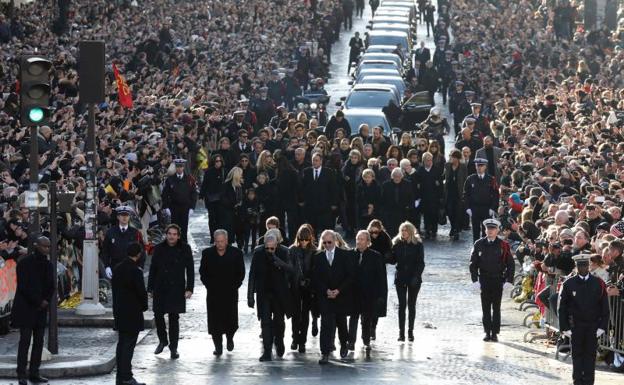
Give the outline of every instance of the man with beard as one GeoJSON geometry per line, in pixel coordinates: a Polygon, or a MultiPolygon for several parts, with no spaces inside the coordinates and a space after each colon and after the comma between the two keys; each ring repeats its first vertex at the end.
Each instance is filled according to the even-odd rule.
{"type": "Polygon", "coordinates": [[[499,161],[502,153],[502,149],[494,145],[494,141],[492,136],[488,135],[484,139],[483,143],[484,147],[476,151],[475,156],[477,158],[483,158],[488,160],[488,166],[487,170],[488,174],[495,176],[498,183],[500,181],[501,173],[500,165],[499,161]]]}
{"type": "Polygon", "coordinates": [[[171,354],[171,359],[180,358],[177,350],[179,335],[179,314],[186,312],[186,301],[192,296],[194,285],[194,263],[191,249],[189,245],[180,241],[181,233],[180,226],[172,224],[165,229],[166,240],[155,247],[150,268],[148,280],[148,291],[153,297],[153,308],[159,343],[154,354],[160,354],[167,345],[171,354]],[[169,326],[169,337],[165,325],[164,314],[168,314],[169,326]]]}
{"type": "Polygon", "coordinates": [[[272,346],[275,345],[277,356],[281,358],[285,352],[284,339],[284,333],[285,327],[284,316],[290,317],[292,313],[292,303],[290,293],[290,276],[294,271],[290,262],[288,250],[285,246],[280,245],[278,241],[279,229],[270,229],[264,236],[264,245],[257,248],[254,252],[249,275],[247,304],[251,308],[255,307],[254,294],[256,294],[257,304],[257,316],[261,323],[263,346],[264,351],[259,360],[263,362],[272,360],[272,346]]]}
{"type": "Polygon", "coordinates": [[[204,249],[202,255],[199,271],[201,280],[206,288],[206,300],[208,332],[212,337],[215,348],[213,354],[221,357],[223,350],[222,338],[225,333],[227,340],[227,350],[231,352],[234,348],[234,335],[238,327],[238,291],[245,276],[245,267],[243,254],[238,248],[228,245],[228,232],[222,229],[216,229],[214,233],[214,246],[204,249]]]}

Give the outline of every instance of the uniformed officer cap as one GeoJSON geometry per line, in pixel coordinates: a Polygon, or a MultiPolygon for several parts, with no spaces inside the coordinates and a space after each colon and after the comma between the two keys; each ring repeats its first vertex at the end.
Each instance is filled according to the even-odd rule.
{"type": "Polygon", "coordinates": [[[234,116],[241,115],[245,115],[246,113],[246,111],[242,110],[236,110],[233,114],[234,116]]]}
{"type": "Polygon", "coordinates": [[[466,123],[475,123],[476,121],[477,120],[471,117],[466,117],[465,120],[466,123]]]}
{"type": "Polygon", "coordinates": [[[474,102],[470,104],[472,108],[473,107],[481,107],[481,103],[474,102]]]}
{"type": "Polygon", "coordinates": [[[500,228],[501,224],[498,220],[491,218],[489,218],[483,221],[483,225],[487,228],[500,228]]]}
{"type": "Polygon", "coordinates": [[[130,215],[130,214],[133,210],[128,206],[120,206],[115,209],[115,210],[118,215],[130,215]]]}
{"type": "Polygon", "coordinates": [[[261,92],[268,92],[268,87],[264,86],[262,87],[260,87],[259,90],[261,92]]]}
{"type": "Polygon", "coordinates": [[[581,254],[577,255],[572,257],[572,258],[575,262],[577,266],[585,266],[589,265],[591,254],[581,254]]]}
{"type": "Polygon", "coordinates": [[[471,97],[475,95],[475,93],[476,92],[472,91],[469,90],[465,92],[465,94],[467,97],[471,97]]]}
{"type": "Polygon", "coordinates": [[[174,163],[176,167],[181,167],[185,166],[187,160],[179,158],[174,160],[174,163]]]}
{"type": "Polygon", "coordinates": [[[464,82],[460,80],[457,80],[455,83],[456,86],[464,86],[464,82]]]}
{"type": "Polygon", "coordinates": [[[478,165],[479,164],[488,164],[488,160],[483,158],[475,158],[474,161],[474,163],[478,165]]]}

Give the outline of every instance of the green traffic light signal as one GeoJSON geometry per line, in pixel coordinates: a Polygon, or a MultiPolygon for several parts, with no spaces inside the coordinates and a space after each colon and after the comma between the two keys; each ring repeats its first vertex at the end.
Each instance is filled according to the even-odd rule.
{"type": "Polygon", "coordinates": [[[29,110],[28,115],[29,120],[34,123],[38,123],[42,121],[44,118],[45,114],[42,108],[37,107],[33,107],[33,108],[29,110]]]}

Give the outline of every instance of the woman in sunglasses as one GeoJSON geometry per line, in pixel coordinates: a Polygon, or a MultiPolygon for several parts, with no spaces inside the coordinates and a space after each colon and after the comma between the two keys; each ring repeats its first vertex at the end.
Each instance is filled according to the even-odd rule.
{"type": "MultiPolygon", "coordinates": [[[[367,230],[371,236],[371,242],[370,249],[374,250],[381,254],[385,261],[390,260],[391,256],[392,241],[389,235],[386,231],[382,222],[377,219],[373,219],[368,225],[367,230]]],[[[384,282],[384,291],[386,294],[384,305],[380,305],[380,310],[372,320],[371,333],[371,340],[376,340],[376,328],[379,317],[385,317],[387,308],[387,278],[384,282]]],[[[387,276],[387,272],[384,265],[384,276],[387,276]]]]}
{"type": "Polygon", "coordinates": [[[408,338],[410,342],[414,341],[413,331],[416,312],[415,308],[417,298],[422,282],[422,274],[425,267],[424,256],[424,250],[422,241],[415,227],[412,223],[405,221],[399,227],[399,232],[392,241],[392,248],[389,263],[396,265],[396,270],[394,283],[396,288],[399,304],[399,327],[400,331],[398,341],[402,342],[405,341],[405,314],[407,306],[409,316],[409,321],[408,338]]]}
{"type": "Polygon", "coordinates": [[[318,333],[318,328],[317,324],[318,314],[318,310],[314,303],[311,281],[313,265],[312,264],[316,250],[316,244],[312,227],[308,224],[303,224],[299,228],[296,234],[295,240],[289,249],[290,259],[294,267],[294,281],[291,286],[294,308],[292,320],[292,337],[291,350],[297,350],[301,353],[305,353],[306,348],[307,335],[311,312],[313,317],[312,334],[315,337],[318,333]]]}

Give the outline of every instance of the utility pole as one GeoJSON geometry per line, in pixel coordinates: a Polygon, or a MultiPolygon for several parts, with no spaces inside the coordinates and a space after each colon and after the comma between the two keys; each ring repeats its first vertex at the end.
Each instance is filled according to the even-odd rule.
{"type": "Polygon", "coordinates": [[[99,257],[97,239],[97,200],[95,126],[95,104],[104,101],[104,62],[105,46],[103,41],[82,41],[79,45],[80,58],[79,63],[79,92],[80,102],[88,104],[88,119],[87,136],[85,145],[87,162],[87,181],[85,215],[84,219],[85,231],[85,239],[83,243],[82,301],[76,309],[76,314],[83,315],[97,315],[104,314],[106,310],[99,302],[99,257]]]}
{"type": "Polygon", "coordinates": [[[56,182],[53,181],[49,183],[49,198],[50,210],[50,241],[51,245],[50,252],[50,260],[53,266],[54,278],[53,277],[54,290],[49,308],[50,314],[50,318],[48,332],[48,350],[53,354],[58,354],[58,319],[57,315],[58,303],[58,276],[57,272],[58,254],[58,240],[57,217],[57,189],[56,182]]]}

